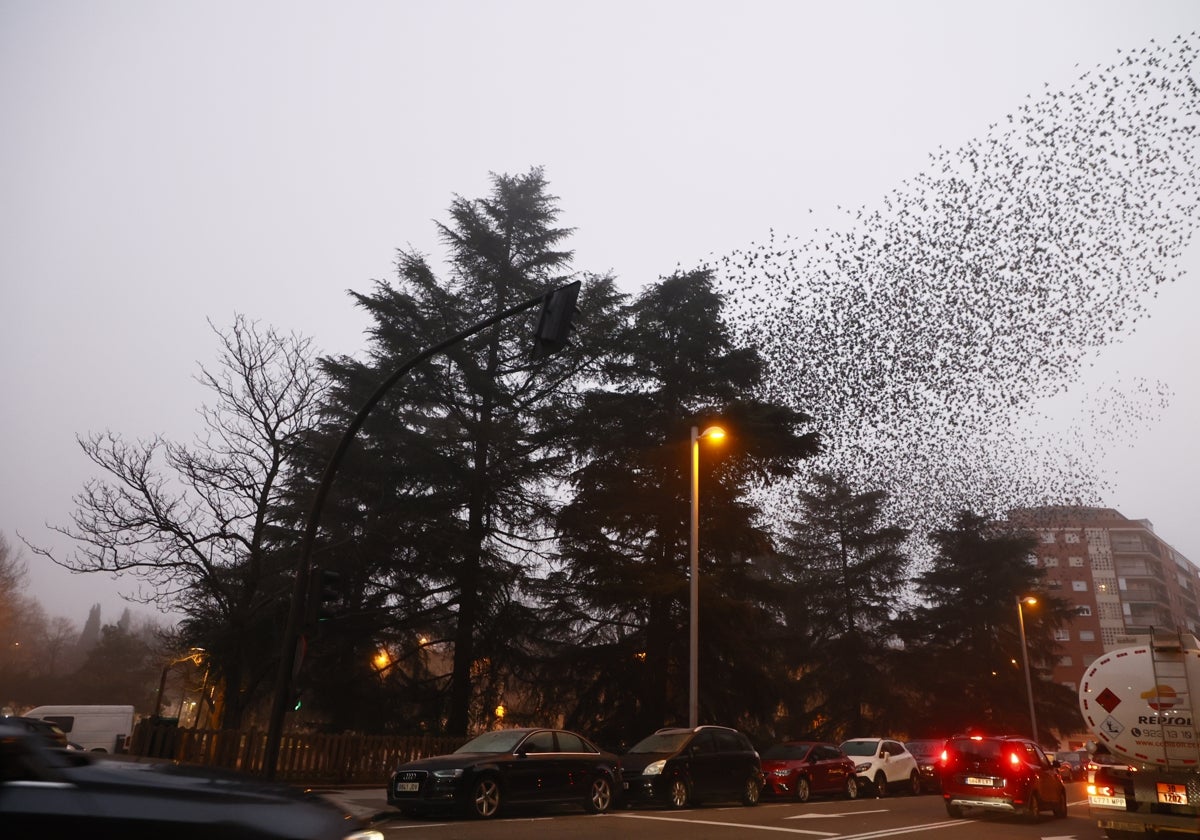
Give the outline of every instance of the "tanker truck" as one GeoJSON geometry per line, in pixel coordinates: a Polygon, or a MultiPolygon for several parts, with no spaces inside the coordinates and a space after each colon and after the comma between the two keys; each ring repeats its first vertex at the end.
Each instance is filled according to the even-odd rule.
{"type": "Polygon", "coordinates": [[[1140,644],[1111,651],[1100,656],[1085,672],[1079,691],[1080,709],[1086,724],[1095,737],[1121,764],[1089,764],[1088,796],[1091,815],[1108,838],[1140,839],[1200,836],[1200,728],[1196,712],[1200,712],[1200,645],[1191,633],[1154,631],[1140,644]]]}

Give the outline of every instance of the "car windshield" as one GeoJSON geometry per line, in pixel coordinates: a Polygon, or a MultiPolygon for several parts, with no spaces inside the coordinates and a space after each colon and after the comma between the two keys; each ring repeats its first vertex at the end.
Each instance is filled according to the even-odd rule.
{"type": "Polygon", "coordinates": [[[684,745],[692,734],[691,730],[682,732],[662,733],[656,733],[644,739],[630,749],[628,753],[667,753],[674,752],[684,745]]]}
{"type": "Polygon", "coordinates": [[[858,756],[873,756],[876,754],[879,742],[876,740],[865,740],[863,741],[850,741],[846,742],[841,745],[843,750],[847,755],[858,756]]]}
{"type": "Polygon", "coordinates": [[[783,760],[803,760],[807,755],[810,749],[810,745],[800,745],[778,744],[767,749],[762,756],[763,759],[783,760]]]}
{"type": "Polygon", "coordinates": [[[522,730],[496,730],[479,735],[454,751],[456,753],[511,753],[517,745],[529,732],[522,730]]]}

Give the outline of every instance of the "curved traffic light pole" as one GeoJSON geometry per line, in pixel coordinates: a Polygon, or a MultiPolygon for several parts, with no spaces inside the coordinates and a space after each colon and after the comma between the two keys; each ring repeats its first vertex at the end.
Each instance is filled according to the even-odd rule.
{"type": "Polygon", "coordinates": [[[263,759],[263,773],[270,780],[275,776],[288,698],[300,665],[296,654],[300,639],[299,631],[307,598],[312,568],[311,558],[321,512],[341,461],[355,435],[371,412],[392,387],[413,367],[465,339],[513,315],[542,303],[543,312],[535,333],[534,358],[549,355],[565,346],[580,285],[578,280],[518,304],[474,325],[413,357],[389,376],[376,390],[358,412],[342,436],[325,469],[306,522],[289,613],[285,628],[263,759]]]}

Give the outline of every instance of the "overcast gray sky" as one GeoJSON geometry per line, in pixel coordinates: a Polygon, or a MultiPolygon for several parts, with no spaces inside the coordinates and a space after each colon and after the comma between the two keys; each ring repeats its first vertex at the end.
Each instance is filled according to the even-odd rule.
{"type": "MultiPolygon", "coordinates": [[[[68,523],[73,496],[93,472],[74,439],[107,428],[128,437],[192,438],[204,393],[191,377],[217,353],[206,319],[227,328],[236,313],[311,336],[325,353],[361,352],[365,322],[344,293],[389,275],[397,246],[439,253],[431,219],[442,219],[453,194],[483,196],[492,172],[518,173],[542,165],[571,228],[577,269],[614,272],[631,292],[672,271],[765,239],[769,230],[801,237],[841,207],[868,206],[921,170],[934,150],[960,146],[1046,88],[1066,88],[1084,70],[1113,63],[1119,53],[1196,30],[1200,15],[1196,0],[941,2],[329,2],[233,0],[0,0],[0,314],[0,532],[63,551],[71,548],[45,526],[68,523]]],[[[1186,259],[1189,273],[1161,292],[1135,334],[1099,355],[1081,388],[1120,375],[1158,380],[1172,392],[1170,407],[1107,455],[1112,505],[1128,516],[1153,520],[1160,537],[1200,562],[1194,486],[1200,470],[1196,250],[1186,259]]],[[[72,575],[27,553],[33,594],[49,612],[81,622],[94,602],[114,621],[133,582],[72,575]]]]}

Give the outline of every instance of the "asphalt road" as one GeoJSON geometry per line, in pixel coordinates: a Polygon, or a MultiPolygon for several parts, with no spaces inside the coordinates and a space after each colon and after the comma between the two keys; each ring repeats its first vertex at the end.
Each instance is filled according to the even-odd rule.
{"type": "Polygon", "coordinates": [[[678,811],[659,809],[619,809],[597,817],[572,808],[516,811],[494,820],[481,821],[448,814],[418,819],[405,818],[387,805],[384,788],[323,791],[356,816],[372,820],[376,828],[393,840],[528,840],[532,833],[539,838],[568,838],[572,840],[609,840],[633,836],[641,840],[744,840],[757,836],[770,840],[789,835],[800,840],[881,840],[885,838],[917,838],[934,840],[1102,840],[1103,834],[1090,819],[1082,783],[1069,784],[1069,814],[1066,820],[1053,819],[1047,811],[1035,825],[1018,818],[988,814],[966,819],[949,819],[938,794],[854,800],[814,799],[806,804],[765,802],[756,807],[712,805],[678,811]]]}

